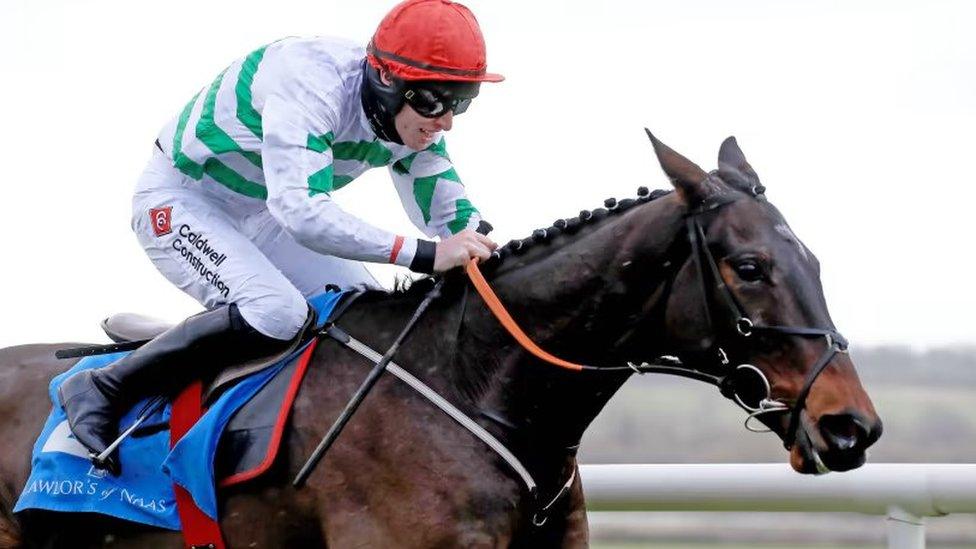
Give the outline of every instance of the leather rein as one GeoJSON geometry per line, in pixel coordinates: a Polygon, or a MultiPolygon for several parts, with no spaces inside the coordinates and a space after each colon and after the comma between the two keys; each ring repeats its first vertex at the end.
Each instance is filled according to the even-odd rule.
{"type": "MultiPolygon", "coordinates": [[[[652,363],[633,364],[602,367],[576,363],[554,356],[537,345],[520,327],[507,311],[481,272],[475,259],[465,266],[470,281],[498,321],[523,348],[537,358],[549,364],[573,371],[619,372],[629,370],[640,374],[659,373],[691,378],[718,386],[721,393],[747,411],[746,427],[751,431],[767,431],[751,426],[751,421],[760,416],[771,413],[789,414],[789,425],[783,436],[784,445],[789,451],[795,442],[801,415],[814,382],[832,361],[836,353],[846,353],[848,341],[834,329],[759,324],[750,319],[725,283],[714,257],[708,246],[700,218],[740,198],[727,198],[708,202],[685,214],[685,226],[705,303],[704,316],[711,332],[718,336],[713,320],[712,308],[731,321],[727,331],[746,341],[756,333],[764,333],[807,338],[824,338],[827,347],[807,373],[801,390],[791,404],[787,401],[771,398],[768,378],[757,367],[747,364],[732,366],[724,349],[716,343],[711,346],[717,362],[706,368],[685,367],[676,357],[661,357],[652,363]],[[740,396],[745,377],[751,377],[765,386],[766,395],[757,403],[746,403],[740,396]]],[[[765,190],[761,185],[751,188],[752,197],[759,199],[765,190]]]]}
{"type": "MultiPolygon", "coordinates": [[[[706,369],[684,366],[679,359],[671,356],[658,357],[653,363],[629,364],[625,366],[595,366],[575,363],[555,356],[539,347],[520,327],[507,311],[480,271],[476,260],[469,261],[465,268],[470,281],[499,322],[526,351],[546,363],[573,371],[655,373],[674,375],[699,380],[717,386],[722,394],[749,412],[745,426],[752,431],[759,430],[749,426],[751,420],[768,413],[789,413],[789,425],[783,439],[787,450],[794,444],[801,414],[813,384],[837,353],[847,352],[847,341],[834,330],[815,328],[756,324],[748,317],[723,280],[714,257],[707,244],[700,217],[737,200],[727,198],[706,203],[685,215],[685,226],[705,303],[704,314],[711,333],[719,335],[712,320],[712,309],[716,307],[731,321],[727,328],[738,337],[748,339],[754,334],[762,332],[809,338],[824,337],[827,347],[806,375],[803,387],[791,406],[787,401],[771,399],[768,379],[757,367],[747,364],[732,366],[724,349],[716,344],[711,345],[717,361],[706,369]],[[746,402],[740,395],[742,384],[749,381],[741,376],[743,372],[762,384],[766,395],[756,404],[746,402]]],[[[531,474],[514,454],[485,429],[420,381],[390,361],[385,368],[412,387],[495,451],[521,477],[533,501],[532,524],[537,527],[543,526],[555,504],[568,494],[576,478],[575,469],[551,498],[541,501],[538,487],[531,474]]],[[[375,364],[381,364],[385,358],[329,322],[321,332],[354,350],[375,364]]],[[[758,185],[752,189],[752,197],[759,198],[764,189],[758,185]]],[[[437,284],[430,294],[434,296],[440,291],[437,284]]],[[[415,317],[422,313],[422,307],[415,313],[415,317]]]]}

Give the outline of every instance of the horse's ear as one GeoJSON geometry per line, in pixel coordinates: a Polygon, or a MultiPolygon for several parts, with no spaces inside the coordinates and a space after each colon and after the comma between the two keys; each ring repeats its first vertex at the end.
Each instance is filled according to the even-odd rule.
{"type": "Polygon", "coordinates": [[[664,172],[668,176],[679,195],[687,205],[692,206],[700,203],[719,190],[714,185],[708,178],[708,174],[697,165],[658,140],[649,130],[644,128],[654,148],[658,160],[664,172]]]}
{"type": "Polygon", "coordinates": [[[731,136],[724,140],[720,147],[718,163],[719,176],[727,183],[740,187],[751,189],[760,186],[760,180],[740,149],[734,136],[731,136]]]}

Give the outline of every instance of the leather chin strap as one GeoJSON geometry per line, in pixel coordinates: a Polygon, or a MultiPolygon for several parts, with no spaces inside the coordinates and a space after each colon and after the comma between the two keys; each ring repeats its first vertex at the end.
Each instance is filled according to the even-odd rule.
{"type": "Polygon", "coordinates": [[[402,84],[395,80],[389,85],[383,83],[379,70],[372,66],[368,61],[363,60],[363,79],[361,89],[361,102],[368,121],[372,130],[380,139],[402,145],[403,141],[395,126],[395,116],[402,109],[404,102],[402,84]]]}

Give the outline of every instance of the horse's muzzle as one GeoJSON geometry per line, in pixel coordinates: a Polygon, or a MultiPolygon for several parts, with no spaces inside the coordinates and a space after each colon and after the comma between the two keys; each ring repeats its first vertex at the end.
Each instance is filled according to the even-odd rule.
{"type": "Polygon", "coordinates": [[[815,474],[830,471],[842,472],[857,468],[866,462],[866,450],[880,438],[883,429],[881,421],[876,417],[872,420],[863,414],[856,412],[823,415],[815,422],[803,422],[805,427],[798,432],[797,443],[791,457],[791,463],[798,472],[815,474]]]}
{"type": "Polygon", "coordinates": [[[862,414],[857,412],[833,414],[821,416],[817,425],[824,447],[818,451],[819,456],[824,465],[832,471],[844,471],[856,468],[863,464],[865,460],[865,451],[878,440],[883,430],[881,420],[875,417],[873,421],[862,414]]]}

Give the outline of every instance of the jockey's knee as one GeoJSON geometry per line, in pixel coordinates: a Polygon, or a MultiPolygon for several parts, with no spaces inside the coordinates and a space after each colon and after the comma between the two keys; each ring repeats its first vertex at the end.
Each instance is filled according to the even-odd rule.
{"type": "Polygon", "coordinates": [[[297,336],[304,325],[310,313],[310,308],[305,298],[296,290],[292,288],[284,292],[266,295],[256,298],[240,301],[236,303],[242,317],[250,326],[263,335],[271,338],[288,341],[297,336]]]}

